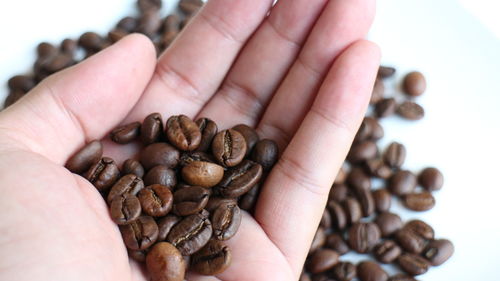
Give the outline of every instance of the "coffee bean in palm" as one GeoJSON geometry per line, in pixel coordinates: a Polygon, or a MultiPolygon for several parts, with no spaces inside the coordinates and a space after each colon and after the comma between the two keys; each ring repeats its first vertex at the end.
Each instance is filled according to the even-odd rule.
{"type": "Polygon", "coordinates": [[[244,137],[237,131],[230,129],[219,132],[214,138],[212,144],[212,152],[215,158],[218,162],[224,166],[229,167],[233,167],[239,164],[243,159],[245,155],[247,150],[247,146],[244,137]]]}
{"type": "Polygon", "coordinates": [[[363,168],[359,167],[355,167],[353,168],[352,168],[347,177],[346,181],[349,186],[354,190],[370,190],[371,188],[371,181],[370,177],[366,174],[363,168]]]}
{"type": "Polygon", "coordinates": [[[396,70],[394,67],[382,66],[380,66],[378,71],[377,76],[378,78],[385,79],[391,77],[395,74],[396,70]]]}
{"type": "Polygon", "coordinates": [[[248,156],[252,151],[254,147],[259,141],[260,139],[257,133],[254,129],[247,125],[243,124],[235,125],[232,129],[237,131],[241,133],[243,136],[245,140],[247,145],[247,149],[246,156],[248,156]]]}
{"type": "Polygon", "coordinates": [[[452,256],[454,252],[454,245],[449,240],[445,239],[441,239],[437,240],[433,240],[428,243],[425,249],[422,254],[422,255],[430,264],[434,266],[438,266],[442,264],[448,260],[452,256]]]}
{"type": "Polygon", "coordinates": [[[375,82],[371,96],[370,103],[371,104],[375,104],[384,98],[385,87],[382,81],[378,79],[376,79],[375,82]]]}
{"type": "Polygon", "coordinates": [[[372,191],[372,195],[374,200],[375,206],[376,211],[381,213],[384,212],[389,211],[389,210],[391,206],[391,196],[389,192],[385,189],[380,189],[372,191]]]}
{"type": "Polygon", "coordinates": [[[418,255],[414,254],[406,253],[402,253],[397,259],[397,261],[402,270],[409,274],[414,276],[423,274],[427,272],[429,268],[429,263],[422,257],[418,255]]]}
{"type": "Polygon", "coordinates": [[[179,7],[181,11],[188,15],[190,15],[196,13],[203,5],[203,1],[201,0],[181,0],[179,3],[179,7]]]}
{"type": "Polygon", "coordinates": [[[397,106],[396,102],[394,98],[386,98],[377,102],[374,109],[375,113],[375,115],[379,118],[389,117],[389,116],[393,115],[396,111],[397,106]]]}
{"type": "Polygon", "coordinates": [[[418,181],[420,185],[424,188],[429,191],[434,191],[439,190],[443,187],[444,179],[443,175],[437,168],[429,167],[421,171],[418,177],[418,181]]]}
{"type": "Polygon", "coordinates": [[[277,162],[279,154],[277,144],[273,141],[269,139],[264,139],[257,142],[253,148],[252,155],[251,159],[261,165],[264,171],[269,171],[274,165],[277,162]]]}
{"type": "Polygon", "coordinates": [[[201,161],[194,161],[187,165],[182,168],[182,174],[183,180],[187,183],[191,185],[195,185],[204,187],[209,188],[214,186],[218,184],[222,179],[224,175],[224,168],[221,166],[214,163],[207,162],[201,161]]]}
{"type": "Polygon", "coordinates": [[[357,265],[357,276],[360,281],[386,281],[388,278],[388,274],[376,263],[369,261],[365,261],[360,263],[357,265]]]}
{"type": "MultiPolygon", "coordinates": [[[[344,208],[343,208],[345,212],[346,218],[348,224],[353,224],[357,222],[361,219],[362,215],[362,210],[359,201],[354,198],[350,197],[347,197],[342,204],[344,208]]],[[[332,215],[333,217],[333,212],[332,215]]]]}
{"type": "Polygon", "coordinates": [[[376,157],[378,153],[378,149],[376,144],[372,141],[365,141],[354,144],[352,146],[347,157],[347,160],[352,163],[356,164],[364,162],[370,159],[372,159],[376,157]]]}
{"type": "Polygon", "coordinates": [[[122,30],[128,33],[130,33],[136,30],[137,26],[137,19],[136,19],[132,17],[128,16],[123,18],[117,23],[116,28],[117,29],[122,30]]]}
{"type": "Polygon", "coordinates": [[[324,272],[332,268],[338,263],[339,257],[338,253],[330,249],[319,249],[310,256],[306,265],[306,267],[311,273],[315,274],[324,272]]]}
{"type": "Polygon", "coordinates": [[[359,253],[366,253],[372,249],[378,242],[380,238],[381,233],[378,227],[375,223],[356,223],[351,226],[348,232],[349,246],[354,250],[359,253]]]}
{"type": "Polygon", "coordinates": [[[183,152],[180,157],[180,160],[179,165],[183,167],[188,165],[195,161],[214,163],[216,162],[212,155],[204,152],[200,152],[198,151],[196,152],[183,152]]]}
{"type": "Polygon", "coordinates": [[[400,216],[396,214],[388,212],[383,212],[376,217],[374,222],[376,223],[379,228],[381,232],[382,237],[388,237],[392,235],[397,231],[403,227],[403,222],[400,216]]]}
{"type": "Polygon", "coordinates": [[[325,209],[323,212],[320,222],[320,226],[324,227],[326,229],[330,229],[332,226],[332,219],[329,211],[327,210],[329,209],[325,209]]]}
{"type": "Polygon", "coordinates": [[[339,262],[330,271],[333,278],[338,281],[349,281],[355,278],[356,276],[356,266],[353,264],[349,262],[339,262]]]}
{"type": "Polygon", "coordinates": [[[396,274],[388,279],[388,281],[417,281],[416,279],[411,276],[404,274],[396,274]]]}
{"type": "Polygon", "coordinates": [[[330,188],[329,196],[329,200],[332,200],[340,203],[344,201],[347,197],[348,193],[348,189],[346,185],[344,184],[333,184],[331,190],[330,188]]]}
{"type": "Polygon", "coordinates": [[[103,147],[100,141],[94,140],[82,148],[78,151],[67,161],[66,166],[67,169],[76,174],[80,174],[88,170],[92,165],[96,163],[101,159],[103,152],[103,147]]]}
{"type": "Polygon", "coordinates": [[[175,171],[163,165],[158,165],[148,171],[144,177],[144,181],[145,185],[149,185],[158,184],[166,186],[170,188],[171,190],[177,183],[177,179],[175,171]]]}
{"type": "Polygon", "coordinates": [[[138,195],[137,195],[140,201],[143,212],[148,215],[154,217],[159,217],[164,216],[169,213],[172,208],[173,204],[173,197],[172,193],[168,187],[158,184],[154,184],[143,189],[139,191],[138,195]]]}
{"type": "Polygon", "coordinates": [[[262,176],[262,166],[256,163],[249,160],[245,160],[237,166],[226,171],[222,180],[218,186],[218,191],[223,197],[227,197],[234,198],[241,196],[250,190],[253,186],[259,182],[262,176]]]}
{"type": "Polygon", "coordinates": [[[211,148],[211,144],[213,139],[217,133],[218,132],[218,128],[216,123],[212,120],[208,118],[200,118],[196,120],[197,127],[198,126],[201,133],[201,138],[200,143],[196,151],[206,152],[207,151],[211,148]]]}
{"type": "Polygon", "coordinates": [[[120,172],[114,160],[108,157],[103,157],[100,161],[91,166],[89,170],[84,175],[87,180],[91,183],[101,192],[105,192],[118,180],[120,172]]]}
{"type": "Polygon", "coordinates": [[[350,249],[348,245],[341,235],[337,233],[331,233],[333,234],[329,234],[326,238],[325,247],[329,248],[335,251],[340,255],[344,255],[350,251],[350,249]]]}
{"type": "Polygon", "coordinates": [[[171,230],[167,237],[167,241],[171,243],[178,248],[182,255],[190,255],[201,249],[208,242],[212,235],[212,225],[208,218],[203,213],[198,213],[186,217],[176,224],[171,230]]]}
{"type": "Polygon", "coordinates": [[[403,202],[405,206],[406,207],[411,210],[416,211],[427,211],[433,208],[434,207],[436,202],[434,197],[430,192],[424,191],[422,192],[416,193],[412,193],[408,194],[403,197],[403,202]]]}
{"type": "Polygon", "coordinates": [[[385,240],[375,246],[373,250],[373,253],[375,257],[378,261],[382,263],[387,264],[391,263],[397,259],[402,252],[401,248],[393,241],[391,240],[385,240]]]}
{"type": "Polygon", "coordinates": [[[397,111],[398,115],[406,119],[411,120],[419,120],[423,118],[425,114],[424,109],[418,104],[414,102],[410,101],[405,101],[397,106],[396,113],[397,111]]]}
{"type": "Polygon", "coordinates": [[[163,123],[161,115],[158,113],[152,113],[145,118],[142,124],[141,129],[141,139],[144,145],[148,145],[157,142],[161,139],[163,131],[163,123]]]}
{"type": "Polygon", "coordinates": [[[172,244],[164,242],[158,242],[151,250],[147,255],[146,260],[146,266],[151,278],[151,281],[183,281],[185,276],[186,266],[184,259],[180,252],[172,244]]]}
{"type": "Polygon", "coordinates": [[[168,214],[168,215],[160,219],[157,224],[158,226],[159,232],[158,237],[158,241],[165,241],[169,233],[173,227],[174,226],[181,220],[181,217],[172,214],[168,214]]]}
{"type": "Polygon", "coordinates": [[[326,241],[326,236],[325,231],[322,227],[318,227],[312,241],[309,251],[309,253],[311,253],[323,247],[326,241]]]}
{"type": "Polygon", "coordinates": [[[140,132],[140,128],[141,124],[138,122],[134,122],[117,128],[112,131],[110,136],[112,141],[119,144],[126,144],[131,142],[137,138],[139,136],[140,132]]]}
{"type": "Polygon", "coordinates": [[[260,192],[261,184],[256,184],[246,193],[244,195],[240,197],[239,202],[238,202],[241,209],[246,211],[251,212],[253,211],[257,203],[259,196],[260,192]]]}
{"type": "Polygon", "coordinates": [[[236,198],[227,198],[216,196],[211,196],[209,199],[207,204],[205,208],[207,211],[211,213],[216,210],[219,206],[219,205],[229,203],[234,204],[238,201],[237,200],[236,198]]]}
{"type": "Polygon", "coordinates": [[[148,248],[153,245],[156,241],[158,237],[158,227],[155,221],[152,217],[148,216],[140,216],[139,218],[132,222],[128,224],[120,226],[120,230],[125,244],[129,249],[134,250],[143,250],[148,248]]]}
{"type": "Polygon", "coordinates": [[[347,224],[347,218],[348,220],[346,213],[343,208],[341,204],[335,201],[330,201],[328,204],[328,208],[329,208],[332,220],[333,227],[338,230],[341,230],[345,228],[347,224]]]}
{"type": "Polygon", "coordinates": [[[116,198],[122,196],[126,194],[136,195],[140,190],[144,188],[144,184],[141,178],[135,175],[131,174],[127,174],[119,179],[112,187],[108,194],[107,199],[108,205],[116,198]]]}
{"type": "Polygon", "coordinates": [[[159,165],[163,165],[169,168],[175,168],[179,162],[180,155],[179,151],[172,146],[166,143],[154,143],[149,145],[144,148],[140,155],[140,161],[144,168],[147,170],[159,165]]]}
{"type": "Polygon", "coordinates": [[[201,140],[201,134],[200,129],[197,124],[188,117],[184,115],[176,115],[178,116],[173,116],[168,119],[166,125],[166,134],[169,142],[177,148],[183,151],[192,151],[196,149],[200,144],[201,140]]]}
{"type": "Polygon", "coordinates": [[[133,174],[141,178],[144,176],[144,169],[140,163],[136,160],[132,159],[128,159],[123,163],[122,167],[121,172],[126,175],[129,174],[133,174]]]}
{"type": "Polygon", "coordinates": [[[174,194],[174,213],[180,216],[192,215],[197,213],[204,209],[208,202],[210,194],[208,190],[202,187],[198,186],[192,186],[177,190],[174,194]]]}
{"type": "Polygon", "coordinates": [[[124,225],[129,224],[134,221],[138,219],[141,214],[142,209],[141,208],[141,204],[138,198],[134,195],[128,193],[121,196],[117,197],[113,199],[110,205],[110,215],[112,219],[116,224],[120,225],[124,225]]]}
{"type": "Polygon", "coordinates": [[[365,162],[364,165],[365,169],[370,176],[375,177],[383,179],[387,179],[391,176],[393,172],[391,168],[382,160],[379,158],[373,158],[375,159],[370,159],[365,162]]]}
{"type": "Polygon", "coordinates": [[[401,170],[394,173],[389,179],[387,189],[393,194],[399,196],[412,193],[415,189],[417,185],[417,179],[415,175],[411,172],[406,170],[401,170]]]}
{"type": "Polygon", "coordinates": [[[408,95],[412,97],[414,97],[422,95],[425,91],[427,86],[426,84],[426,80],[423,74],[417,71],[414,71],[409,73],[404,77],[403,84],[403,91],[408,95]]]}
{"type": "Polygon", "coordinates": [[[223,242],[215,240],[210,240],[203,248],[194,254],[191,258],[191,268],[197,273],[204,275],[215,275],[219,274],[223,272],[228,268],[230,264],[232,259],[231,252],[228,246],[223,243],[223,242]]]}
{"type": "Polygon", "coordinates": [[[11,91],[16,91],[16,90],[24,92],[28,92],[33,88],[35,87],[35,82],[33,78],[29,76],[25,75],[16,75],[8,80],[8,86],[11,91]]]}
{"type": "Polygon", "coordinates": [[[133,250],[127,249],[128,255],[131,258],[138,262],[143,263],[146,261],[147,251],[148,250],[133,250]]]}
{"type": "Polygon", "coordinates": [[[211,220],[212,224],[213,232],[213,236],[218,240],[224,241],[230,239],[235,235],[238,230],[241,223],[241,219],[242,217],[240,209],[236,203],[227,203],[225,204],[221,204],[212,214],[211,220]]]}
{"type": "Polygon", "coordinates": [[[406,150],[405,146],[400,143],[396,142],[392,142],[387,148],[384,153],[384,160],[386,164],[393,168],[400,168],[403,164],[405,160],[406,156],[406,150]]]}

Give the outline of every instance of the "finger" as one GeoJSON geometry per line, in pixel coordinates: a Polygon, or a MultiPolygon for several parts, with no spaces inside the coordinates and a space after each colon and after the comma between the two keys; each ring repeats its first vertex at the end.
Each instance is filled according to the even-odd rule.
{"type": "Polygon", "coordinates": [[[270,8],[273,1],[269,0],[250,1],[246,0],[210,0],[201,10],[160,58],[154,77],[145,95],[138,104],[132,113],[131,119],[139,118],[151,112],[159,112],[166,116],[182,113],[194,117],[219,86],[243,45],[261,22],[270,8]]]}
{"type": "Polygon", "coordinates": [[[58,163],[64,163],[69,155],[82,146],[85,141],[102,138],[107,132],[124,118],[137,101],[143,92],[153,73],[156,59],[154,47],[147,38],[141,35],[130,35],[109,48],[93,56],[81,63],[46,79],[23,99],[0,113],[0,133],[9,138],[15,140],[17,145],[21,145],[30,150],[41,154],[58,163]]]}
{"type": "Polygon", "coordinates": [[[294,61],[307,36],[324,6],[327,0],[281,0],[274,6],[269,15],[246,45],[217,93],[203,109],[199,116],[209,116],[224,128],[230,124],[243,123],[254,125],[267,105],[272,95],[294,61]],[[230,120],[224,117],[230,115],[230,120]],[[224,111],[219,110],[224,107],[224,111]]]}
{"type": "Polygon", "coordinates": [[[331,0],[317,22],[296,61],[274,96],[259,125],[259,131],[266,137],[276,140],[282,150],[290,140],[308,111],[325,76],[336,57],[348,46],[366,35],[373,19],[374,11],[374,0],[355,0],[351,1],[331,0]],[[282,117],[286,111],[286,118],[282,117]]]}
{"type": "Polygon", "coordinates": [[[274,243],[281,249],[296,272],[297,277],[300,272],[300,266],[304,261],[327,200],[329,189],[339,168],[347,153],[353,138],[365,113],[378,66],[380,54],[377,46],[367,41],[358,41],[344,52],[333,65],[323,84],[315,101],[296,134],[273,169],[262,191],[257,207],[256,218],[274,243]]]}

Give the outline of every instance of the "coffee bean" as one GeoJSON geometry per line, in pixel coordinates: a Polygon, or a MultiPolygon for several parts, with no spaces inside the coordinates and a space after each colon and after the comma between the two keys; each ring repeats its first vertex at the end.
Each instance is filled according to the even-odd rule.
{"type": "Polygon", "coordinates": [[[235,167],[226,171],[223,178],[218,187],[218,191],[222,196],[226,197],[235,198],[241,196],[250,190],[254,185],[258,183],[262,176],[262,167],[258,164],[249,160],[244,160],[242,163],[235,167]]]}
{"type": "Polygon", "coordinates": [[[362,215],[362,211],[360,203],[355,199],[351,197],[347,197],[345,201],[343,202],[343,206],[345,211],[347,223],[349,224],[353,224],[357,222],[361,219],[362,215]]]}
{"type": "Polygon", "coordinates": [[[201,249],[209,240],[212,234],[212,226],[209,220],[204,214],[198,213],[184,218],[173,227],[167,237],[167,241],[171,243],[178,248],[182,255],[190,255],[201,249]]]}
{"type": "Polygon", "coordinates": [[[427,211],[431,209],[435,206],[436,201],[432,194],[426,191],[425,191],[418,193],[414,193],[408,194],[403,197],[403,202],[405,206],[406,207],[411,210],[416,211],[427,211]]]}
{"type": "Polygon", "coordinates": [[[175,171],[163,165],[158,165],[148,171],[144,178],[144,181],[145,185],[151,185],[158,184],[166,186],[171,189],[177,184],[177,180],[175,171]]]}
{"type": "Polygon", "coordinates": [[[389,211],[389,210],[391,206],[391,196],[389,192],[385,189],[379,189],[371,192],[374,199],[376,211],[381,213],[384,212],[389,211]]]}
{"type": "Polygon", "coordinates": [[[181,0],[179,3],[179,7],[181,11],[188,15],[190,15],[196,13],[203,5],[203,1],[201,0],[181,0]]]}
{"type": "Polygon", "coordinates": [[[169,142],[177,148],[184,151],[192,151],[196,149],[199,145],[201,141],[201,134],[200,129],[197,124],[188,117],[184,115],[171,116],[167,121],[166,127],[166,134],[169,142]]]}
{"type": "Polygon", "coordinates": [[[240,209],[236,203],[227,203],[223,204],[220,204],[218,208],[213,212],[211,219],[213,231],[213,236],[218,240],[224,241],[230,239],[235,235],[238,230],[241,223],[242,216],[240,209]]]}
{"type": "Polygon", "coordinates": [[[143,12],[143,13],[138,20],[137,32],[141,33],[151,38],[158,32],[161,27],[162,23],[162,21],[159,12],[155,10],[148,10],[143,12]]]}
{"type": "MultiPolygon", "coordinates": [[[[120,226],[120,230],[125,244],[129,249],[134,250],[143,250],[148,248],[156,242],[158,235],[158,227],[155,221],[152,217],[146,216],[141,216],[136,220],[128,224],[120,226]]],[[[114,200],[118,200],[118,198],[114,200]]]]}
{"type": "Polygon", "coordinates": [[[441,239],[437,240],[433,240],[429,242],[425,250],[423,251],[422,256],[426,258],[432,266],[438,266],[442,264],[448,260],[452,256],[454,252],[454,245],[449,240],[445,239],[441,239]]]}
{"type": "Polygon", "coordinates": [[[327,208],[323,212],[320,223],[320,226],[324,227],[326,229],[330,229],[332,226],[332,219],[330,214],[327,208]]]}
{"type": "Polygon", "coordinates": [[[8,80],[8,86],[11,91],[21,91],[26,93],[30,91],[31,89],[35,87],[35,82],[33,78],[29,76],[23,75],[16,75],[8,80]]]}
{"type": "Polygon", "coordinates": [[[365,169],[369,175],[370,174],[373,177],[381,178],[382,179],[387,179],[393,174],[392,170],[389,166],[385,164],[385,162],[378,158],[374,158],[376,159],[370,159],[365,162],[365,169]]]}
{"type": "Polygon", "coordinates": [[[361,189],[356,191],[355,192],[357,198],[360,203],[363,216],[363,217],[367,217],[371,215],[375,212],[375,203],[372,194],[370,190],[361,189]]]}
{"type": "Polygon", "coordinates": [[[247,145],[247,149],[246,156],[250,155],[254,147],[259,141],[260,139],[257,133],[254,129],[247,125],[243,124],[235,125],[232,129],[237,131],[241,133],[243,136],[245,140],[247,145]]]}
{"type": "Polygon", "coordinates": [[[311,253],[321,248],[325,244],[326,240],[326,236],[325,231],[322,227],[318,227],[318,229],[317,229],[310,247],[309,253],[311,253]]]}
{"type": "Polygon", "coordinates": [[[350,247],[354,250],[359,253],[366,253],[369,251],[377,244],[381,234],[378,226],[374,223],[356,223],[351,226],[348,232],[349,242],[350,247]]]}
{"type": "Polygon", "coordinates": [[[194,254],[191,259],[191,268],[196,272],[203,275],[214,275],[219,274],[225,271],[229,266],[231,262],[231,252],[228,246],[224,244],[220,241],[214,240],[210,240],[202,249],[194,254]]]}
{"type": "Polygon", "coordinates": [[[356,276],[356,266],[349,262],[340,262],[334,266],[331,271],[332,276],[336,279],[334,280],[343,281],[349,281],[355,278],[356,276]]]}
{"type": "Polygon", "coordinates": [[[140,263],[144,263],[146,260],[147,250],[133,250],[127,249],[128,251],[128,256],[133,259],[140,263]]]}
{"type": "Polygon", "coordinates": [[[350,250],[349,246],[348,245],[342,237],[342,236],[336,233],[332,233],[327,236],[326,239],[325,247],[331,248],[332,250],[336,251],[339,255],[343,255],[349,252],[350,250]]]}
{"type": "Polygon", "coordinates": [[[335,179],[334,184],[343,184],[347,176],[347,171],[345,167],[343,165],[339,170],[337,174],[335,179]]]}
{"type": "Polygon", "coordinates": [[[267,139],[262,140],[258,141],[253,149],[251,159],[261,165],[264,171],[269,171],[274,165],[277,161],[279,156],[278,146],[274,141],[267,139]]]}
{"type": "Polygon", "coordinates": [[[54,55],[58,52],[57,48],[53,45],[49,43],[45,42],[41,42],[43,43],[38,44],[37,49],[37,54],[39,58],[46,58],[54,55]]]}
{"type": "Polygon", "coordinates": [[[96,163],[101,159],[103,152],[103,147],[100,141],[94,140],[75,153],[67,162],[65,167],[72,172],[76,174],[80,174],[88,170],[92,165],[96,163]]]}
{"type": "Polygon", "coordinates": [[[199,145],[196,151],[206,152],[207,151],[211,148],[211,144],[213,139],[217,133],[218,132],[218,128],[215,122],[212,120],[208,118],[201,118],[195,121],[201,133],[201,140],[199,145]]]}
{"type": "Polygon", "coordinates": [[[395,68],[386,66],[380,66],[377,75],[377,77],[383,79],[391,77],[395,74],[396,70],[395,68]]]}
{"type": "Polygon", "coordinates": [[[173,196],[169,188],[165,186],[158,184],[154,184],[143,189],[139,191],[138,195],[141,205],[143,212],[153,217],[157,217],[164,216],[169,213],[172,208],[173,202],[173,196]]]}
{"type": "Polygon", "coordinates": [[[89,170],[85,173],[84,177],[91,183],[101,192],[105,192],[118,180],[120,172],[116,164],[113,159],[107,157],[103,157],[100,161],[91,166],[89,170]]]}
{"type": "Polygon", "coordinates": [[[396,112],[397,105],[395,99],[393,98],[385,98],[376,103],[374,110],[375,114],[378,118],[382,118],[391,116],[392,115],[396,112]]]}
{"type": "Polygon", "coordinates": [[[141,129],[141,139],[144,145],[149,145],[159,141],[162,135],[163,129],[163,123],[161,115],[158,113],[152,113],[145,118],[142,124],[141,129]]]}
{"type": "Polygon", "coordinates": [[[188,165],[195,161],[200,161],[204,162],[215,163],[215,160],[212,155],[208,154],[204,152],[185,152],[181,154],[179,165],[183,167],[188,165]]]}
{"type": "Polygon", "coordinates": [[[332,188],[330,189],[329,196],[329,200],[331,200],[335,201],[339,203],[343,202],[347,197],[348,193],[348,189],[346,185],[344,184],[333,184],[332,188]]]}
{"type": "Polygon", "coordinates": [[[400,168],[403,164],[405,160],[406,156],[406,150],[405,146],[397,142],[392,142],[387,148],[385,152],[384,153],[384,160],[386,164],[393,168],[400,168]]]}
{"type": "Polygon", "coordinates": [[[216,164],[208,162],[194,161],[187,165],[182,168],[182,177],[188,184],[200,186],[208,188],[217,185],[222,179],[224,175],[224,168],[216,164]]]}
{"type": "Polygon", "coordinates": [[[419,72],[416,71],[408,73],[404,78],[403,83],[403,89],[406,94],[413,97],[422,95],[425,92],[426,88],[426,80],[423,74],[419,72]]]}
{"type": "Polygon", "coordinates": [[[443,187],[444,179],[443,175],[437,168],[429,167],[430,168],[426,168],[419,174],[418,179],[419,184],[427,190],[430,191],[434,191],[439,190],[443,187]]]}
{"type": "Polygon", "coordinates": [[[386,281],[388,278],[388,274],[376,263],[369,261],[365,261],[360,263],[357,265],[357,277],[358,277],[360,281],[386,281]]]}
{"type": "Polygon", "coordinates": [[[229,167],[233,167],[239,164],[243,159],[246,153],[247,147],[244,137],[237,131],[231,129],[219,132],[214,138],[212,144],[212,150],[213,154],[218,162],[224,166],[229,167]]]}
{"type": "Polygon", "coordinates": [[[120,29],[116,29],[109,32],[108,33],[108,39],[113,43],[115,43],[119,41],[129,34],[129,33],[126,32],[120,29]]]}
{"type": "Polygon", "coordinates": [[[349,186],[355,190],[370,190],[371,188],[371,180],[370,178],[361,167],[354,167],[352,169],[347,177],[346,181],[349,186]]]}
{"type": "MultiPolygon", "coordinates": [[[[163,33],[161,36],[161,43],[163,48],[166,48],[171,45],[174,40],[178,35],[180,31],[180,28],[181,20],[179,16],[175,14],[173,14],[166,17],[163,23],[163,33]]],[[[206,151],[204,150],[199,150],[199,148],[196,150],[201,151],[206,151]]],[[[207,118],[203,118],[201,119],[205,119],[207,118]]],[[[200,129],[201,131],[201,126],[200,129]]]]}
{"type": "Polygon", "coordinates": [[[388,281],[417,281],[416,279],[412,277],[405,274],[396,274],[388,279],[388,281]]]}
{"type": "Polygon", "coordinates": [[[159,232],[157,241],[165,241],[172,228],[181,220],[181,217],[171,214],[170,214],[158,220],[158,226],[159,232]]]}
{"type": "Polygon", "coordinates": [[[429,265],[427,261],[423,258],[417,255],[408,253],[403,253],[398,257],[397,261],[402,270],[409,274],[414,276],[423,274],[427,272],[429,268],[429,265]]]}
{"type": "Polygon", "coordinates": [[[131,142],[137,138],[139,136],[140,132],[140,128],[141,124],[139,122],[136,122],[121,126],[115,129],[111,132],[111,140],[119,144],[126,144],[131,142]]]}
{"type": "Polygon", "coordinates": [[[369,139],[376,140],[378,140],[384,137],[385,133],[383,128],[380,124],[378,120],[372,117],[365,117],[364,121],[370,128],[370,134],[369,139]]]}
{"type": "Polygon", "coordinates": [[[240,197],[239,201],[239,205],[241,209],[246,211],[251,212],[253,211],[257,203],[259,197],[261,184],[256,184],[246,193],[242,196],[240,197]]]}
{"type": "Polygon", "coordinates": [[[141,204],[138,198],[134,195],[127,193],[122,196],[117,197],[111,202],[110,207],[110,215],[113,221],[119,225],[124,225],[129,224],[134,221],[138,219],[141,214],[141,204]]]}
{"type": "Polygon", "coordinates": [[[188,187],[177,190],[174,194],[174,213],[180,216],[185,216],[195,214],[199,212],[207,205],[209,198],[210,194],[208,190],[202,187],[198,186],[191,186],[193,187],[188,187]]]}
{"type": "Polygon", "coordinates": [[[137,176],[142,178],[144,175],[144,169],[141,164],[137,161],[133,159],[129,159],[125,161],[122,166],[122,173],[125,174],[133,174],[137,176]]]}
{"type": "Polygon", "coordinates": [[[351,148],[347,157],[348,161],[355,164],[362,163],[370,159],[372,159],[376,157],[378,153],[378,149],[376,144],[372,141],[362,141],[364,142],[355,143],[351,148]]]}
{"type": "Polygon", "coordinates": [[[181,254],[172,244],[164,242],[160,242],[155,245],[148,254],[146,258],[146,263],[147,269],[151,277],[151,281],[183,281],[185,276],[186,266],[184,259],[181,254]]]}
{"type": "Polygon", "coordinates": [[[330,249],[319,249],[312,254],[308,260],[307,264],[307,268],[311,273],[315,274],[324,272],[330,269],[338,263],[339,256],[338,253],[330,249]]]}
{"type": "Polygon", "coordinates": [[[175,168],[179,161],[180,155],[179,151],[170,145],[165,143],[154,143],[149,145],[144,148],[140,155],[140,161],[144,168],[148,170],[158,165],[163,165],[169,168],[175,168]]]}
{"type": "Polygon", "coordinates": [[[93,52],[97,52],[101,50],[103,48],[104,42],[103,38],[101,36],[94,32],[87,32],[81,35],[77,43],[87,51],[93,52]]]}
{"type": "Polygon", "coordinates": [[[162,7],[162,0],[138,0],[137,2],[139,10],[142,12],[140,13],[144,13],[151,10],[156,11],[160,10],[162,7]]]}
{"type": "Polygon", "coordinates": [[[345,228],[347,223],[347,218],[346,213],[340,204],[340,203],[333,201],[328,202],[328,207],[331,213],[332,222],[335,229],[341,230],[345,228]]]}
{"type": "Polygon", "coordinates": [[[137,21],[135,18],[128,16],[129,17],[124,17],[124,18],[120,20],[116,26],[117,29],[122,30],[128,33],[130,33],[137,29],[137,21]]]}
{"type": "Polygon", "coordinates": [[[391,263],[397,259],[402,252],[401,248],[393,241],[391,240],[385,240],[374,247],[373,252],[374,255],[379,262],[387,264],[391,263]]]}
{"type": "Polygon", "coordinates": [[[136,195],[140,190],[144,188],[144,184],[140,177],[132,174],[127,174],[119,179],[113,186],[108,194],[107,199],[109,205],[115,198],[129,194],[136,195]]]}
{"type": "Polygon", "coordinates": [[[372,129],[368,123],[366,121],[366,117],[362,122],[355,136],[353,143],[355,143],[367,140],[369,139],[371,135],[372,129]]]}
{"type": "Polygon", "coordinates": [[[304,272],[302,272],[300,277],[299,280],[300,281],[312,281],[309,275],[310,274],[308,274],[304,272]]]}
{"type": "Polygon", "coordinates": [[[396,240],[401,247],[405,250],[411,253],[418,254],[419,254],[423,251],[426,246],[428,242],[425,238],[414,232],[406,228],[404,228],[396,232],[395,237],[396,240]]]}
{"type": "Polygon", "coordinates": [[[382,237],[389,237],[395,233],[397,231],[403,227],[403,223],[402,220],[399,215],[393,213],[387,212],[383,212],[376,217],[375,222],[379,228],[381,232],[382,237]]]}
{"type": "Polygon", "coordinates": [[[371,96],[370,103],[371,104],[375,104],[384,98],[385,87],[382,81],[378,79],[376,79],[375,82],[371,96]]]}
{"type": "Polygon", "coordinates": [[[393,194],[399,196],[412,193],[415,189],[417,185],[417,179],[415,175],[409,171],[405,170],[401,170],[394,173],[389,179],[387,189],[393,194]]]}
{"type": "Polygon", "coordinates": [[[420,220],[412,220],[408,222],[407,222],[404,228],[409,230],[428,240],[434,239],[434,231],[432,227],[426,223],[420,220]]]}
{"type": "Polygon", "coordinates": [[[424,110],[421,106],[414,102],[410,101],[406,101],[397,106],[396,112],[397,110],[398,115],[406,119],[411,120],[419,120],[423,118],[425,114],[424,110]]]}
{"type": "Polygon", "coordinates": [[[206,205],[205,209],[211,213],[216,210],[219,206],[219,205],[229,203],[234,204],[238,201],[237,200],[236,198],[227,198],[216,196],[211,196],[208,201],[207,205],[206,205]]]}

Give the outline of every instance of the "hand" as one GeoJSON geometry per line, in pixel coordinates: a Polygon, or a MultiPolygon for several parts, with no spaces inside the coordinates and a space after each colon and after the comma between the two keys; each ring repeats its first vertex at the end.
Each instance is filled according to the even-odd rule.
{"type": "MultiPolygon", "coordinates": [[[[87,141],[102,138],[118,124],[143,119],[148,113],[159,112],[165,117],[181,113],[192,117],[205,116],[215,120],[222,129],[242,122],[256,127],[260,135],[277,141],[282,155],[263,187],[254,218],[245,213],[239,233],[228,242],[233,252],[233,262],[229,269],[217,277],[188,276],[187,280],[297,280],[327,200],[329,189],[350,145],[366,109],[379,62],[379,49],[372,43],[362,40],[372,21],[374,0],[280,0],[266,17],[273,0],[211,0],[157,62],[152,44],[142,35],[132,35],[78,65],[46,79],[19,102],[0,113],[0,239],[0,280],[146,280],[146,276],[135,262],[129,262],[119,231],[109,217],[106,205],[94,187],[81,177],[71,173],[63,167],[68,157],[87,141]]],[[[108,144],[105,154],[117,158],[116,147],[108,144]]]]}

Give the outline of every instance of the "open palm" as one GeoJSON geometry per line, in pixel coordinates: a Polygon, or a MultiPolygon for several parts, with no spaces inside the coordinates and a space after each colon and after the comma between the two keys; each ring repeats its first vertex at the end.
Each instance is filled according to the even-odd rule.
{"type": "MultiPolygon", "coordinates": [[[[159,112],[165,117],[175,114],[210,117],[224,129],[241,122],[255,127],[262,137],[276,140],[283,154],[266,181],[257,205],[255,219],[245,213],[239,233],[228,242],[233,252],[232,266],[218,277],[187,276],[187,280],[297,280],[327,199],[329,188],[345,156],[366,108],[378,65],[379,51],[372,43],[362,40],[371,24],[374,6],[373,0],[281,0],[271,9],[272,0],[211,0],[186,28],[177,40],[157,61],[152,44],[144,36],[132,35],[72,68],[48,78],[19,102],[0,113],[0,280],[147,280],[147,276],[135,262],[129,260],[118,229],[110,219],[105,203],[93,186],[80,177],[72,174],[63,167],[69,156],[87,141],[104,137],[111,129],[121,123],[142,120],[148,113],[159,112]]],[[[108,144],[104,153],[120,161],[116,146],[108,144]]]]}

